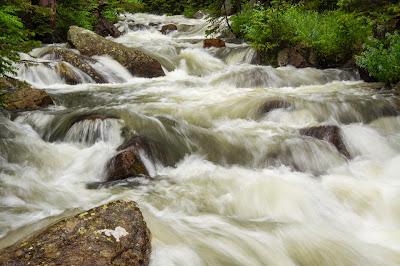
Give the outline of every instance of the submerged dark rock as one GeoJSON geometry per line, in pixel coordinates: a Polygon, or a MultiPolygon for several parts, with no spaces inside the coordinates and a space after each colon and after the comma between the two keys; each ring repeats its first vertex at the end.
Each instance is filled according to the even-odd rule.
{"type": "Polygon", "coordinates": [[[35,89],[28,87],[24,87],[12,92],[8,93],[8,98],[3,102],[7,105],[6,110],[31,110],[45,107],[49,105],[53,104],[53,101],[48,93],[43,90],[35,89]]]}
{"type": "Polygon", "coordinates": [[[284,108],[289,108],[293,105],[289,102],[284,100],[276,99],[278,100],[268,100],[261,105],[259,112],[262,115],[266,114],[271,111],[275,109],[284,108]]]}
{"type": "Polygon", "coordinates": [[[217,39],[205,39],[203,42],[203,48],[215,47],[219,48],[226,47],[226,45],[224,41],[217,39]]]}
{"type": "Polygon", "coordinates": [[[71,26],[68,32],[68,41],[71,46],[79,51],[84,55],[88,56],[99,55],[109,55],[127,69],[134,75],[141,77],[151,78],[165,75],[159,62],[147,55],[133,48],[128,47],[122,44],[111,41],[100,36],[91,31],[75,26],[71,26]]]}
{"type": "Polygon", "coordinates": [[[350,159],[351,157],[344,143],[340,134],[340,128],[337,126],[315,126],[317,127],[312,127],[308,128],[300,129],[300,134],[307,136],[313,137],[321,140],[326,141],[335,146],[336,149],[347,158],[350,159]]]}
{"type": "Polygon", "coordinates": [[[159,31],[164,35],[166,35],[173,31],[176,31],[177,30],[177,26],[173,24],[170,24],[162,26],[162,29],[159,31]]]}
{"type": "Polygon", "coordinates": [[[12,246],[0,250],[0,265],[83,265],[87,264],[94,265],[148,265],[151,251],[151,234],[136,203],[132,201],[116,201],[109,203],[79,214],[74,217],[60,221],[40,233],[12,246]]]}
{"type": "Polygon", "coordinates": [[[97,119],[101,120],[110,119],[117,119],[117,117],[113,115],[103,114],[91,114],[87,115],[83,115],[76,117],[75,121],[73,122],[75,123],[86,120],[92,120],[92,121],[97,119]]]}

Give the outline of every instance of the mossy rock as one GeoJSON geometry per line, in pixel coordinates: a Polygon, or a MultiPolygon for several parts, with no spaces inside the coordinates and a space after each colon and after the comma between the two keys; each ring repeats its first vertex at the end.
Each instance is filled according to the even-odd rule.
{"type": "Polygon", "coordinates": [[[14,91],[7,94],[7,98],[4,102],[7,110],[31,110],[45,107],[49,105],[53,104],[53,101],[48,93],[43,90],[35,89],[28,87],[24,87],[14,91]]]}
{"type": "Polygon", "coordinates": [[[164,76],[165,74],[159,62],[147,55],[133,48],[128,47],[122,44],[111,41],[100,36],[89,30],[75,26],[71,26],[68,32],[68,42],[70,46],[80,51],[82,55],[90,56],[97,55],[108,55],[118,62],[134,75],[140,77],[150,78],[164,76]]]}
{"type": "Polygon", "coordinates": [[[12,246],[0,250],[0,265],[6,265],[125,265],[148,265],[151,251],[151,234],[136,203],[132,201],[115,201],[79,214],[74,217],[60,221],[40,233],[12,246]]]}

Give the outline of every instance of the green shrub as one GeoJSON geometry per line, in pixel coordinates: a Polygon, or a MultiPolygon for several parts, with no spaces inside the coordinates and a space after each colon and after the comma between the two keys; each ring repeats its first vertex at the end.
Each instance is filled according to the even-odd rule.
{"type": "Polygon", "coordinates": [[[295,27],[286,23],[285,18],[285,14],[291,9],[296,7],[290,5],[283,1],[272,1],[270,7],[266,8],[260,4],[251,5],[247,3],[244,7],[242,13],[236,15],[231,18],[232,22],[231,28],[237,36],[242,37],[250,41],[256,49],[266,52],[277,47],[289,46],[288,45],[294,42],[293,36],[295,35],[295,27]]]}
{"type": "Polygon", "coordinates": [[[8,107],[4,102],[7,98],[7,94],[5,92],[1,92],[0,90],[0,106],[7,107],[8,107]]]}
{"type": "MultiPolygon", "coordinates": [[[[81,0],[57,0],[57,32],[63,40],[65,39],[70,26],[74,25],[91,30],[93,29],[97,22],[97,18],[93,15],[92,11],[98,9],[99,1],[97,0],[89,0],[84,2],[81,0]]],[[[107,5],[101,9],[102,15],[103,15],[112,22],[116,22],[118,14],[126,12],[138,12],[144,10],[144,5],[138,0],[109,0],[107,5]]]]}
{"type": "Polygon", "coordinates": [[[0,77],[1,77],[9,73],[14,73],[15,68],[12,63],[19,61],[19,52],[26,52],[28,51],[40,43],[30,40],[34,35],[34,33],[26,29],[21,19],[17,15],[21,9],[11,5],[6,5],[0,4],[0,73],[0,77]]]}
{"type": "Polygon", "coordinates": [[[356,64],[361,67],[365,68],[371,76],[376,78],[378,81],[383,82],[387,85],[393,84],[400,80],[400,34],[396,32],[392,34],[388,33],[387,32],[385,40],[379,40],[374,38],[370,38],[369,41],[364,44],[364,50],[360,56],[356,56],[356,64]]]}
{"type": "Polygon", "coordinates": [[[338,10],[320,13],[316,11],[310,11],[304,10],[299,12],[295,9],[290,9],[285,18],[286,23],[295,28],[295,40],[304,42],[307,46],[312,47],[320,58],[324,58],[330,62],[344,63],[351,58],[353,54],[361,51],[362,44],[372,33],[372,29],[364,17],[356,18],[349,14],[342,13],[338,10]]]}
{"type": "Polygon", "coordinates": [[[319,57],[325,59],[329,62],[343,63],[350,59],[354,53],[362,50],[362,44],[372,33],[372,29],[365,17],[356,18],[350,14],[341,12],[339,10],[320,12],[313,10],[307,10],[301,5],[291,5],[284,1],[272,1],[271,6],[267,8],[261,5],[257,5],[253,6],[247,5],[242,13],[232,17],[232,28],[237,36],[243,37],[251,42],[255,48],[266,53],[273,52],[278,48],[292,47],[301,42],[307,46],[313,48],[319,57]]]}

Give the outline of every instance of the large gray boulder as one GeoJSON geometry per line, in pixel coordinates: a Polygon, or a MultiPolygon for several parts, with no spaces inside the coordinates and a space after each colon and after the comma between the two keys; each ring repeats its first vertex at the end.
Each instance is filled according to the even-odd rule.
{"type": "Polygon", "coordinates": [[[97,55],[108,55],[125,67],[135,76],[149,78],[161,76],[165,75],[159,62],[147,55],[133,48],[128,47],[122,44],[111,41],[100,36],[89,30],[75,26],[71,26],[68,32],[68,43],[74,48],[80,51],[82,55],[90,56],[97,55]]]}
{"type": "Polygon", "coordinates": [[[151,251],[151,235],[149,230],[136,203],[132,201],[116,201],[98,207],[61,221],[53,225],[42,232],[19,243],[9,247],[0,250],[0,264],[3,265],[148,265],[151,251]]]}

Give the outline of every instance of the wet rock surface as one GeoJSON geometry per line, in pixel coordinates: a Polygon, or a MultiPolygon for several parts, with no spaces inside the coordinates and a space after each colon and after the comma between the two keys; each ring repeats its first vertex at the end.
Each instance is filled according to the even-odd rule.
{"type": "Polygon", "coordinates": [[[153,153],[151,145],[148,140],[142,137],[136,137],[132,139],[127,141],[117,148],[118,154],[113,157],[107,164],[107,176],[106,181],[112,181],[125,179],[130,177],[143,176],[149,176],[148,171],[139,155],[141,151],[147,156],[151,159],[153,159],[153,153]]]}
{"type": "Polygon", "coordinates": [[[290,65],[298,68],[313,67],[317,67],[319,66],[317,56],[314,51],[313,49],[306,47],[300,46],[298,46],[294,48],[286,48],[281,51],[278,53],[277,62],[278,66],[285,66],[290,65]]]}
{"type": "Polygon", "coordinates": [[[350,159],[351,157],[344,143],[340,134],[340,128],[336,126],[318,126],[316,127],[312,127],[308,128],[300,129],[300,134],[303,135],[313,137],[330,143],[335,146],[336,149],[347,158],[350,159]]]}
{"type": "Polygon", "coordinates": [[[152,78],[165,75],[159,62],[147,55],[133,48],[131,48],[104,38],[90,31],[80,27],[72,26],[68,33],[68,41],[71,46],[79,51],[84,55],[88,56],[99,55],[103,55],[105,54],[110,56],[126,68],[134,75],[140,77],[152,78]]]}
{"type": "Polygon", "coordinates": [[[170,24],[162,26],[161,30],[159,31],[164,35],[166,35],[173,31],[176,31],[177,30],[177,26],[173,24],[170,24]]]}
{"type": "Polygon", "coordinates": [[[105,17],[100,13],[98,15],[98,21],[94,28],[95,33],[103,37],[111,36],[115,38],[119,37],[121,36],[121,32],[115,27],[113,23],[112,23],[105,17]]]}
{"type": "Polygon", "coordinates": [[[3,102],[7,105],[6,110],[31,110],[45,107],[49,105],[53,104],[53,101],[48,93],[42,90],[37,89],[33,89],[29,87],[25,87],[19,89],[15,91],[8,92],[8,98],[3,102]]]}
{"type": "Polygon", "coordinates": [[[66,84],[73,85],[75,85],[81,83],[81,81],[79,77],[66,63],[61,62],[57,64],[55,68],[56,72],[59,74],[61,78],[65,80],[66,84]]]}
{"type": "Polygon", "coordinates": [[[216,48],[226,47],[226,45],[224,41],[217,39],[205,39],[203,42],[203,48],[218,47],[216,48]]]}
{"type": "Polygon", "coordinates": [[[136,203],[132,201],[116,201],[98,207],[61,221],[51,226],[42,232],[19,243],[9,247],[5,248],[0,251],[0,265],[7,265],[127,265],[148,265],[151,251],[151,234],[136,203]]]}

